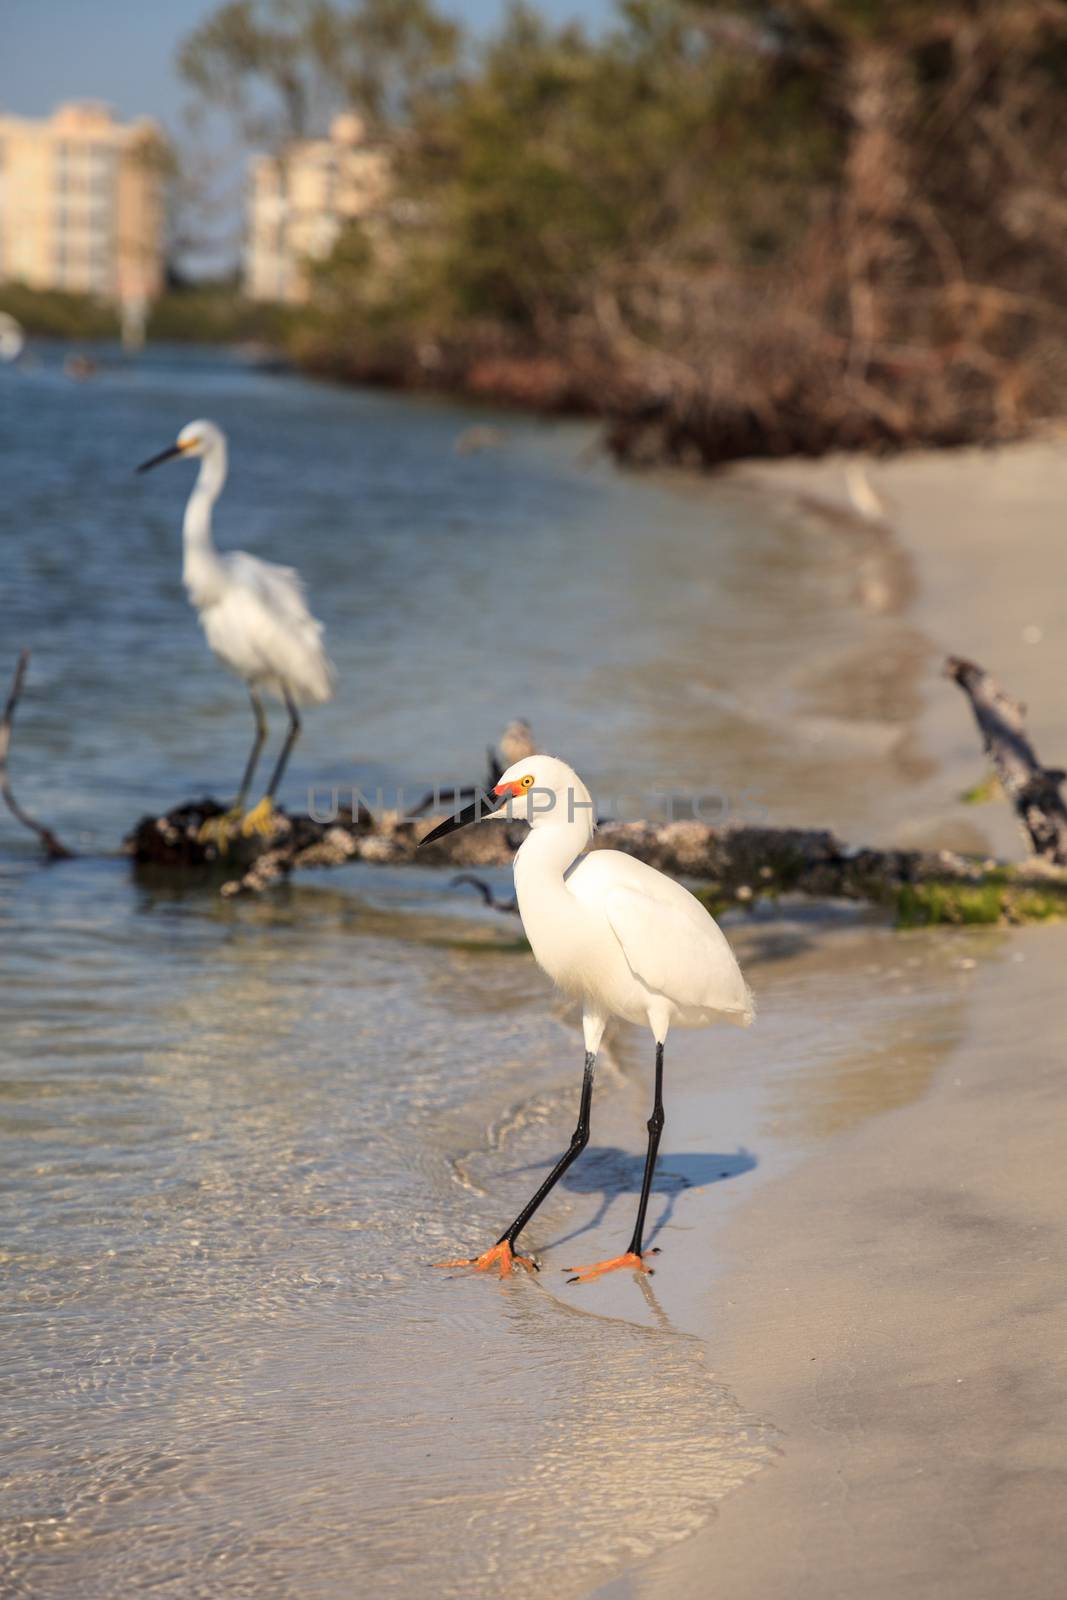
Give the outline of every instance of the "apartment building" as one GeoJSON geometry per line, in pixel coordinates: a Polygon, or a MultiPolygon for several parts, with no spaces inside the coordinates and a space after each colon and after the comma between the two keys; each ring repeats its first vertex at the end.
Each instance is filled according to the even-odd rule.
{"type": "Polygon", "coordinates": [[[369,141],[362,118],[347,112],[333,119],[328,138],[295,142],[276,155],[257,155],[250,164],[245,272],[245,292],[253,299],[297,303],[308,298],[307,263],[327,257],[345,221],[360,218],[372,223],[380,215],[388,192],[389,168],[386,152],[369,141]]]}
{"type": "Polygon", "coordinates": [[[161,291],[164,278],[164,190],[166,146],[158,126],[146,118],[125,125],[115,121],[108,107],[92,101],[60,106],[49,119],[37,120],[0,114],[0,280],[21,282],[35,288],[90,293],[135,311],[151,302],[161,291]]]}

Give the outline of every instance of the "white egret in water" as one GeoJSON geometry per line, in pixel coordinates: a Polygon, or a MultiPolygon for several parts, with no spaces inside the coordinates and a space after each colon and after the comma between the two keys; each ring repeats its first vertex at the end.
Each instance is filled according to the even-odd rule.
{"type": "Polygon", "coordinates": [[[25,338],[23,330],[16,318],[9,313],[0,311],[0,363],[15,363],[24,350],[25,338]]]}
{"type": "Polygon", "coordinates": [[[505,804],[490,811],[484,796],[428,832],[422,845],[487,816],[528,820],[531,830],[515,856],[514,877],[520,915],[536,961],[564,992],[582,1001],[585,1061],[578,1122],[566,1152],[494,1245],[478,1256],[438,1264],[445,1267],[498,1268],[503,1278],[517,1262],[530,1271],[537,1263],[515,1252],[516,1239],[546,1197],[588,1143],[595,1060],[608,1019],[614,1016],[650,1027],[655,1043],[655,1086],[642,1186],[633,1235],[624,1254],[583,1268],[568,1268],[573,1281],[587,1281],[619,1267],[648,1272],[642,1238],[664,1115],[662,1092],[664,1046],[670,1026],[702,1027],[719,1020],[746,1027],[753,1019],[753,999],[727,939],[707,911],[686,889],[653,868],[619,851],[599,850],[586,854],[595,826],[590,794],[570,767],[554,757],[536,755],[518,760],[504,772],[493,792],[505,804]]]}
{"type": "Polygon", "coordinates": [[[295,569],[270,563],[241,551],[218,553],[212,540],[212,509],[227,481],[227,447],[224,432],[211,421],[197,420],[182,428],[176,443],[138,466],[141,473],[172,459],[199,458],[201,467],[186,507],[183,526],[183,581],[214,655],[248,685],[255,722],[255,735],[234,806],[225,816],[206,825],[206,832],[222,839],[239,820],[244,833],[269,833],[273,826],[273,801],[301,727],[298,704],[321,704],[333,697],[334,675],[322,641],[323,627],[308,611],[302,580],[295,569]],[[243,809],[268,729],[260,694],[270,692],[286,704],[290,725],[273,773],[262,800],[245,816],[243,809]]]}

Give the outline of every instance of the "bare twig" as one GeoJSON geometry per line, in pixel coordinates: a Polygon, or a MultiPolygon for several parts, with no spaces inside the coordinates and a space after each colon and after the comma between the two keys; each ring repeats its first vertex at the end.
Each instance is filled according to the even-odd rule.
{"type": "Polygon", "coordinates": [[[488,908],[500,912],[518,914],[517,899],[500,900],[495,894],[490,884],[485,880],[473,874],[461,872],[450,880],[451,887],[470,886],[477,890],[488,908]]]}
{"type": "Polygon", "coordinates": [[[8,759],[15,713],[21,694],[30,658],[30,650],[24,649],[20,654],[2,718],[0,718],[0,794],[13,816],[25,827],[37,835],[48,858],[54,860],[71,858],[74,853],[65,846],[49,828],[31,818],[17,802],[12,791],[8,769],[8,759]]]}
{"type": "Polygon", "coordinates": [[[1008,696],[985,669],[953,655],[946,660],[944,673],[959,685],[969,699],[986,750],[994,764],[1002,786],[1015,809],[1034,855],[1055,866],[1067,866],[1067,809],[1060,789],[1066,775],[1062,770],[1045,768],[1040,762],[1025,730],[1025,706],[1008,696]]]}

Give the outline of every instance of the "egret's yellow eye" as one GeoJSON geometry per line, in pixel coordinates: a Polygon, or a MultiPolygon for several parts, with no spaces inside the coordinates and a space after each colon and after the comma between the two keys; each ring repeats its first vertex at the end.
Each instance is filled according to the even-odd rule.
{"type": "Polygon", "coordinates": [[[524,789],[528,789],[532,787],[535,780],[533,774],[526,774],[520,781],[520,787],[524,789]]]}

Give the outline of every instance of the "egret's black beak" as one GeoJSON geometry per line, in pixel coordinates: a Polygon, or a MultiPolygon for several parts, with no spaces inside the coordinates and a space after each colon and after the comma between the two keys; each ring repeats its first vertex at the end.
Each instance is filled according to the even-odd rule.
{"type": "Polygon", "coordinates": [[[418,843],[417,848],[439,840],[462,828],[487,818],[504,805],[509,797],[499,798],[480,791],[471,803],[452,817],[445,820],[430,830],[418,843]]]}
{"type": "Polygon", "coordinates": [[[143,473],[167,461],[183,454],[183,446],[175,444],[143,462],[135,469],[137,473],[143,473]]]}

